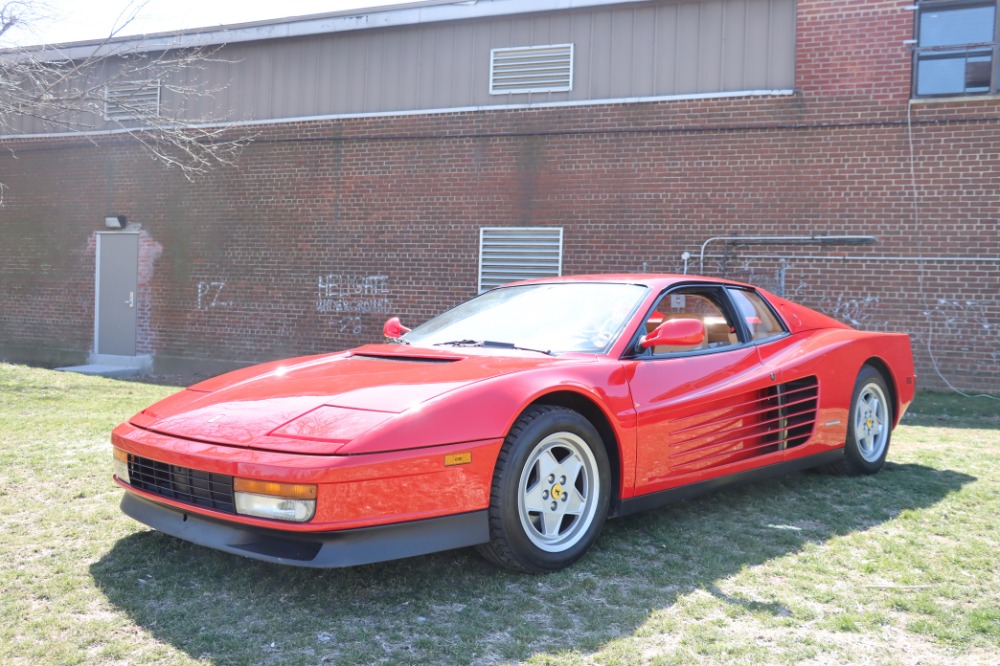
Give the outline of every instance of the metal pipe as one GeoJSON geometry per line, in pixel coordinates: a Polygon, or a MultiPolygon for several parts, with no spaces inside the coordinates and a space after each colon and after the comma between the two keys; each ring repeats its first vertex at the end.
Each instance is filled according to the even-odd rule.
{"type": "Polygon", "coordinates": [[[701,245],[700,256],[700,272],[704,273],[704,261],[706,248],[711,242],[721,241],[741,245],[791,245],[795,244],[812,245],[856,245],[873,243],[877,242],[877,237],[873,236],[847,235],[813,235],[811,236],[722,236],[709,238],[701,245]]]}
{"type": "MultiPolygon", "coordinates": [[[[1000,257],[953,257],[949,256],[933,257],[856,255],[797,255],[793,256],[781,255],[765,255],[752,255],[756,258],[765,259],[795,261],[800,260],[828,260],[861,261],[867,260],[882,261],[921,262],[961,262],[984,263],[1000,263],[1000,257]]],[[[726,255],[707,255],[711,257],[723,257],[726,255]]]]}

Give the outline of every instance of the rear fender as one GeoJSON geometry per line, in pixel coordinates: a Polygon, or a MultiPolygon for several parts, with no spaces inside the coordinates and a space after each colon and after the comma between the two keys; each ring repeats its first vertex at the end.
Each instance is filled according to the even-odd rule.
{"type": "Polygon", "coordinates": [[[764,366],[781,375],[783,381],[812,374],[820,377],[822,402],[825,407],[839,410],[839,414],[830,414],[829,419],[842,420],[846,415],[856,378],[865,364],[870,364],[883,374],[892,392],[895,407],[893,426],[897,425],[914,398],[916,381],[909,336],[902,333],[863,332],[848,328],[807,331],[787,337],[772,344],[761,344],[758,349],[764,366]]]}

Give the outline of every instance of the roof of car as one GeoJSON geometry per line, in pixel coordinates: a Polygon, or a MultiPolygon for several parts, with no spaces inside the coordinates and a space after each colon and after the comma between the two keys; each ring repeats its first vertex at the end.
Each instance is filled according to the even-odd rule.
{"type": "Polygon", "coordinates": [[[621,274],[593,274],[565,276],[527,280],[514,283],[515,284],[562,283],[592,283],[596,282],[632,284],[639,284],[660,290],[681,283],[710,283],[743,286],[750,286],[745,284],[721,278],[695,275],[675,274],[631,274],[623,273],[621,274]]]}

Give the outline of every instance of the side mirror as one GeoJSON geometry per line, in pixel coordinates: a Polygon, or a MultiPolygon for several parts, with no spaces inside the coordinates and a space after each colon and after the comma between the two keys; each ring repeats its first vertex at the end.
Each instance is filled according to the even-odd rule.
{"type": "Polygon", "coordinates": [[[705,340],[705,331],[703,322],[698,319],[689,318],[667,320],[661,324],[649,334],[640,338],[639,345],[644,349],[656,346],[688,346],[699,345],[705,340]]]}
{"type": "Polygon", "coordinates": [[[401,324],[399,317],[392,317],[385,322],[383,329],[383,333],[386,338],[397,339],[411,330],[401,324]]]}

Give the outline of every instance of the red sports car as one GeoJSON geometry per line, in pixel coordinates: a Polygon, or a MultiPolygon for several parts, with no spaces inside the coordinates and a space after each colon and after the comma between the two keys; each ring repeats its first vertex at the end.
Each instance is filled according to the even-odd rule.
{"type": "Polygon", "coordinates": [[[195,543],[267,561],[310,567],[350,566],[473,545],[496,564],[529,573],[557,570],[581,558],[595,541],[606,518],[626,515],[711,490],[725,484],[820,466],[839,473],[873,474],[884,465],[892,430],[914,397],[915,377],[909,338],[905,334],[861,332],[809,309],[742,283],[689,276],[616,275],[548,279],[519,283],[489,291],[409,331],[393,318],[385,326],[392,343],[367,345],[346,352],[275,362],[237,371],[197,384],[142,411],[112,432],[115,480],[126,490],[122,511],[158,530],[195,543]]]}

